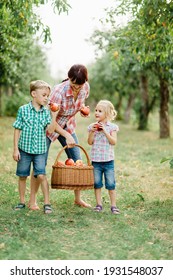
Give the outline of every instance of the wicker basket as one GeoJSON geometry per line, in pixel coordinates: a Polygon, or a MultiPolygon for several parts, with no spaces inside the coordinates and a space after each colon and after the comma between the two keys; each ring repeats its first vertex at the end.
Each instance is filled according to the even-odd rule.
{"type": "Polygon", "coordinates": [[[83,147],[77,144],[75,145],[82,149],[86,157],[87,161],[87,165],[81,166],[75,166],[77,165],[71,166],[58,166],[58,161],[62,152],[67,148],[67,146],[63,147],[61,151],[58,154],[54,164],[52,167],[51,184],[51,188],[56,189],[80,190],[82,190],[93,189],[94,185],[94,179],[93,166],[92,166],[87,153],[83,147]]]}

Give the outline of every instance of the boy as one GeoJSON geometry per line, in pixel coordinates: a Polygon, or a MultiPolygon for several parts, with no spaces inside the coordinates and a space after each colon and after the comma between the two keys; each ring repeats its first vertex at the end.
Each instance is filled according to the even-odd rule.
{"type": "MultiPolygon", "coordinates": [[[[15,210],[25,209],[25,202],[26,180],[30,174],[31,164],[32,161],[33,165],[33,170],[34,176],[42,185],[42,190],[44,197],[44,213],[48,214],[52,212],[51,205],[49,199],[49,188],[46,177],[45,164],[46,166],[45,158],[47,150],[46,139],[46,128],[50,133],[54,132],[56,123],[55,121],[57,112],[50,112],[47,108],[43,107],[47,104],[51,89],[49,85],[45,82],[41,80],[37,80],[30,83],[30,93],[32,97],[32,101],[27,104],[22,106],[19,108],[16,120],[13,125],[14,129],[14,146],[13,159],[17,162],[17,166],[16,175],[19,176],[18,188],[19,188],[20,203],[15,207],[15,210]],[[52,119],[50,118],[52,113],[52,119]]],[[[39,210],[39,207],[36,205],[29,205],[30,210],[39,210]]]]}

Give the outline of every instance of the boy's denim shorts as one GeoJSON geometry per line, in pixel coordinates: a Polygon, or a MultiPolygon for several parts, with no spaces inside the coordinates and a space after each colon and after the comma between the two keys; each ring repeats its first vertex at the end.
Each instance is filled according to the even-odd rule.
{"type": "Polygon", "coordinates": [[[20,159],[17,163],[17,166],[16,175],[20,177],[26,177],[30,175],[31,165],[31,163],[33,163],[33,167],[34,177],[36,177],[41,174],[45,175],[46,173],[45,167],[46,159],[46,153],[42,154],[33,154],[27,153],[19,149],[20,155],[20,159]]]}
{"type": "Polygon", "coordinates": [[[94,168],[94,187],[95,189],[102,188],[103,186],[103,176],[104,174],[105,188],[109,190],[114,190],[116,186],[115,175],[114,164],[114,160],[112,160],[108,162],[93,162],[92,160],[92,164],[94,168]]]}

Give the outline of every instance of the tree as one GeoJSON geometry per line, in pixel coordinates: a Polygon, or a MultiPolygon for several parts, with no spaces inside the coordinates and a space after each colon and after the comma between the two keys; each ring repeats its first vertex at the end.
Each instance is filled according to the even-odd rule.
{"type": "Polygon", "coordinates": [[[107,13],[114,29],[114,16],[120,13],[130,12],[133,17],[132,21],[128,23],[128,30],[122,30],[121,38],[128,41],[130,43],[128,47],[130,52],[136,56],[142,68],[150,68],[158,78],[160,83],[160,138],[166,138],[170,137],[169,110],[169,94],[170,72],[173,63],[172,56],[173,52],[172,48],[173,40],[173,18],[172,14],[173,10],[173,1],[137,0],[131,0],[127,1],[119,1],[120,3],[119,7],[115,9],[113,8],[107,13]]]}
{"type": "MultiPolygon", "coordinates": [[[[10,86],[14,86],[16,80],[18,79],[19,73],[21,73],[21,66],[23,57],[27,51],[28,54],[32,48],[32,46],[36,44],[34,36],[40,29],[42,31],[43,41],[46,42],[51,40],[51,36],[49,27],[43,25],[38,15],[34,12],[34,8],[49,2],[45,0],[16,0],[12,1],[8,0],[4,1],[0,0],[0,109],[1,111],[2,95],[2,85],[10,86]],[[26,43],[30,43],[26,47],[26,43]]],[[[66,0],[51,0],[53,10],[59,13],[67,12],[70,7],[66,0]]]]}

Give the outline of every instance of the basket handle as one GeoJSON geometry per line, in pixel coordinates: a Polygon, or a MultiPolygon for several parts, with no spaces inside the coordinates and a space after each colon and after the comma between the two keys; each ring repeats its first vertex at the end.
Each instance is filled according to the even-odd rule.
{"type": "MultiPolygon", "coordinates": [[[[84,153],[86,157],[88,166],[91,166],[91,163],[88,155],[86,151],[83,147],[78,144],[75,144],[75,146],[76,146],[83,150],[84,153]]],[[[69,147],[67,145],[63,147],[58,154],[54,164],[55,166],[58,161],[60,156],[65,149],[69,147]]]]}

